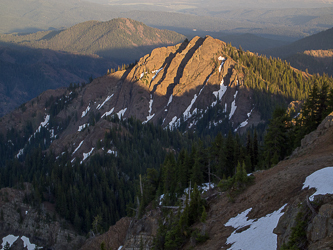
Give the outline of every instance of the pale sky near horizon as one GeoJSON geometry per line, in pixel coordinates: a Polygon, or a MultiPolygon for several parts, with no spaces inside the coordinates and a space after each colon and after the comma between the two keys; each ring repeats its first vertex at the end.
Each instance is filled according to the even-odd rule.
{"type": "Polygon", "coordinates": [[[181,0],[183,1],[175,0],[147,0],[143,1],[127,0],[83,0],[86,1],[97,3],[121,5],[128,4],[132,5],[143,4],[163,6],[173,5],[194,6],[201,8],[205,8],[209,6],[213,6],[215,5],[220,7],[223,6],[247,8],[251,7],[256,8],[312,8],[329,7],[333,7],[333,0],[223,0],[225,1],[217,0],[181,0]]]}

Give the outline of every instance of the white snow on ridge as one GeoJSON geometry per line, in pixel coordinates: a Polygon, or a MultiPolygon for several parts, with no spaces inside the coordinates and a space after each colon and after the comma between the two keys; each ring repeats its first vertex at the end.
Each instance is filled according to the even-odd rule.
{"type": "Polygon", "coordinates": [[[2,242],[2,248],[0,249],[4,249],[4,247],[6,244],[6,242],[8,242],[10,246],[11,247],[15,241],[19,238],[19,236],[9,235],[5,237],[2,239],[3,244],[2,242]]]}
{"type": "Polygon", "coordinates": [[[104,116],[108,116],[111,115],[114,110],[114,108],[113,108],[109,111],[104,113],[101,117],[102,119],[104,116]]]}
{"type": "Polygon", "coordinates": [[[120,110],[117,114],[120,120],[121,116],[122,118],[125,112],[126,112],[127,108],[120,110]]]}
{"type": "Polygon", "coordinates": [[[82,113],[81,118],[85,117],[88,112],[89,112],[90,108],[90,103],[84,112],[83,110],[82,113]]]}
{"type": "Polygon", "coordinates": [[[309,199],[313,202],[314,196],[319,195],[332,194],[333,192],[333,167],[328,167],[319,170],[315,172],[308,176],[303,184],[303,189],[308,187],[309,189],[312,188],[316,188],[316,192],[312,195],[311,195],[309,199]]]}
{"type": "Polygon", "coordinates": [[[192,99],[190,104],[184,112],[183,115],[185,121],[191,117],[191,115],[190,111],[198,96],[195,94],[193,98],[194,99],[192,99]]]}
{"type": "Polygon", "coordinates": [[[80,148],[84,141],[85,140],[81,141],[78,147],[73,151],[72,155],[76,153],[79,148],[80,148]]]}
{"type": "Polygon", "coordinates": [[[86,124],[82,124],[84,125],[80,125],[78,129],[79,133],[80,132],[85,128],[90,125],[86,124]]]}
{"type": "Polygon", "coordinates": [[[219,72],[221,72],[223,65],[225,61],[225,58],[221,56],[217,59],[220,61],[222,61],[220,66],[219,67],[219,72]]]}
{"type": "Polygon", "coordinates": [[[115,154],[113,155],[117,156],[117,151],[114,151],[110,149],[106,152],[109,154],[115,154]]]}
{"type": "Polygon", "coordinates": [[[234,250],[243,249],[249,250],[266,249],[277,249],[277,236],[272,232],[277,225],[280,218],[283,214],[282,210],[284,209],[287,204],[286,204],[279,209],[279,210],[265,216],[256,220],[247,218],[247,214],[252,210],[252,208],[248,209],[235,217],[230,219],[224,226],[231,226],[236,229],[228,238],[226,244],[232,244],[229,250],[236,249],[234,250]],[[250,226],[249,228],[239,233],[235,232],[239,229],[246,226],[250,226]]]}
{"type": "Polygon", "coordinates": [[[155,114],[147,116],[147,120],[143,122],[142,123],[142,124],[146,124],[148,122],[153,118],[155,114]]]}
{"type": "Polygon", "coordinates": [[[24,243],[24,247],[27,247],[28,250],[33,250],[35,249],[36,245],[31,243],[30,242],[29,238],[28,238],[24,236],[21,237],[21,238],[24,243]]]}
{"type": "Polygon", "coordinates": [[[148,110],[149,114],[150,115],[152,111],[153,99],[151,94],[150,97],[151,98],[149,104],[149,112],[148,110]]]}
{"type": "Polygon", "coordinates": [[[223,78],[220,84],[220,89],[218,91],[214,91],[213,94],[216,97],[217,101],[215,101],[211,104],[211,107],[213,107],[218,103],[216,102],[220,100],[221,100],[227,89],[227,86],[224,85],[224,81],[223,78]]]}
{"type": "Polygon", "coordinates": [[[154,80],[157,75],[163,68],[163,67],[157,70],[151,72],[156,74],[152,77],[152,80],[154,80]]]}
{"type": "Polygon", "coordinates": [[[22,154],[23,156],[24,150],[24,149],[20,149],[17,155],[16,154],[16,158],[19,158],[22,154]]]}
{"type": "Polygon", "coordinates": [[[237,107],[235,103],[235,99],[232,103],[231,111],[230,112],[229,117],[229,121],[231,119],[235,112],[237,108],[237,107]]]}
{"type": "Polygon", "coordinates": [[[169,125],[170,130],[174,129],[173,128],[176,124],[177,120],[177,116],[174,116],[169,124],[169,125]]]}
{"type": "Polygon", "coordinates": [[[168,101],[167,106],[170,106],[168,105],[172,102],[173,96],[172,94],[171,94],[168,101]]]}
{"type": "MultiPolygon", "coordinates": [[[[34,137],[35,137],[36,133],[40,132],[40,131],[42,127],[46,127],[48,125],[50,117],[50,115],[46,115],[43,122],[41,122],[39,126],[36,130],[34,134],[29,137],[28,142],[30,142],[31,138],[34,137]]],[[[50,138],[54,138],[54,130],[49,130],[50,134],[51,132],[50,138]]]]}
{"type": "Polygon", "coordinates": [[[94,149],[93,147],[88,153],[83,153],[83,160],[79,163],[82,164],[82,162],[86,160],[92,153],[94,149]]]}
{"type": "MultiPolygon", "coordinates": [[[[198,95],[195,94],[190,104],[187,108],[183,113],[183,116],[185,121],[192,117],[193,114],[196,114],[197,113],[197,109],[194,109],[191,115],[191,112],[190,111],[197,98],[198,97],[199,97],[201,93],[205,86],[205,84],[200,90],[198,95]]],[[[209,77],[207,80],[208,81],[209,77]]],[[[180,124],[180,119],[179,122],[180,124]]]]}
{"type": "Polygon", "coordinates": [[[253,107],[249,113],[247,113],[248,119],[250,117],[254,109],[253,107]]]}
{"type": "Polygon", "coordinates": [[[96,108],[98,110],[100,110],[104,105],[104,104],[112,98],[114,94],[112,94],[112,95],[107,97],[103,103],[98,105],[96,108]]]}

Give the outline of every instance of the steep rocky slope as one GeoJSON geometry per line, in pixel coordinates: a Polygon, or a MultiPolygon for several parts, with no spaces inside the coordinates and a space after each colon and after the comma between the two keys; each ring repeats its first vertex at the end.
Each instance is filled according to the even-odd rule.
{"type": "Polygon", "coordinates": [[[242,131],[248,126],[262,122],[259,111],[254,105],[251,98],[253,91],[243,85],[242,74],[235,69],[236,62],[225,55],[222,49],[226,46],[224,42],[209,37],[203,38],[196,37],[190,41],[175,46],[158,48],[142,58],[135,66],[124,71],[118,71],[96,79],[90,84],[73,89],[61,89],[46,92],[1,119],[0,132],[5,135],[7,130],[12,128],[22,132],[30,119],[34,132],[43,121],[44,126],[55,135],[50,148],[57,156],[67,148],[71,153],[84,139],[84,142],[73,155],[83,159],[83,152],[89,152],[104,135],[106,129],[110,126],[107,118],[114,114],[124,118],[135,117],[144,123],[149,122],[158,123],[171,129],[175,127],[184,126],[188,129],[195,129],[197,123],[203,119],[207,119],[207,129],[218,126],[222,123],[228,123],[234,131],[242,131]],[[205,117],[210,109],[218,105],[220,109],[217,114],[209,118],[205,117]],[[63,125],[55,126],[49,123],[49,119],[63,125]]]}
{"type": "MultiPolygon", "coordinates": [[[[314,193],[315,189],[308,189],[304,183],[307,177],[319,170],[326,170],[333,165],[333,157],[331,153],[333,149],[333,113],[321,123],[317,130],[306,136],[302,142],[302,146],[296,150],[290,158],[286,159],[270,169],[254,173],[255,179],[255,184],[251,186],[232,201],[225,193],[221,193],[216,189],[212,190],[204,196],[207,200],[209,207],[205,229],[210,238],[203,244],[197,244],[193,241],[188,242],[182,249],[190,248],[195,249],[223,249],[234,247],[238,249],[239,245],[232,246],[232,242],[228,241],[231,235],[246,238],[249,233],[251,239],[248,246],[239,247],[243,249],[270,249],[279,248],[291,239],[292,227],[297,226],[300,221],[304,221],[305,225],[303,229],[304,235],[300,244],[307,249],[331,249],[333,241],[331,237],[332,231],[331,225],[333,209],[332,194],[315,196],[314,201],[308,201],[308,196],[314,193]],[[266,237],[272,239],[274,248],[271,244],[263,248],[262,242],[267,241],[266,237]],[[234,217],[239,218],[232,228],[231,222],[234,217]],[[243,227],[240,217],[244,218],[246,222],[243,227]],[[299,219],[300,211],[305,215],[299,219]],[[259,223],[262,219],[266,220],[263,224],[259,223]],[[268,220],[273,217],[273,221],[268,220]]],[[[116,243],[117,247],[122,245],[124,249],[135,249],[140,247],[140,242],[144,242],[145,249],[151,249],[152,245],[150,238],[156,236],[156,226],[160,214],[158,209],[147,208],[147,213],[139,221],[133,217],[128,227],[123,227],[121,234],[127,233],[126,238],[116,243]]],[[[201,222],[192,226],[200,230],[204,227],[201,222]]],[[[330,176],[324,184],[333,185],[330,176]]],[[[113,239],[104,235],[105,239],[113,239]]],[[[103,241],[94,242],[98,245],[103,241]]],[[[85,245],[82,249],[87,249],[85,245]]]]}
{"type": "MultiPolygon", "coordinates": [[[[85,240],[83,236],[78,236],[69,223],[63,220],[56,214],[54,206],[48,202],[42,203],[41,209],[37,209],[35,205],[31,202],[35,199],[32,194],[32,188],[31,184],[24,183],[19,189],[3,188],[0,191],[0,207],[1,215],[0,222],[1,240],[5,239],[9,240],[14,235],[16,239],[11,249],[25,249],[26,244],[23,243],[25,242],[29,243],[29,249],[34,249],[35,246],[43,246],[45,247],[52,246],[52,249],[75,249],[82,245],[85,240]]],[[[5,242],[3,242],[4,247],[5,242]]]]}

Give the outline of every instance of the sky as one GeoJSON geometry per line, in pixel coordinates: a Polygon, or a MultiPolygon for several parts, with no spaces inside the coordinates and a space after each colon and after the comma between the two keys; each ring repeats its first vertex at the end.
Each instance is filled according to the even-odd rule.
{"type": "Polygon", "coordinates": [[[333,7],[333,0],[223,0],[182,0],[184,1],[170,0],[166,1],[162,0],[147,0],[143,1],[125,0],[85,0],[92,2],[97,3],[117,5],[142,5],[140,4],[149,5],[164,6],[171,9],[176,10],[174,11],[181,10],[187,8],[207,8],[209,9],[225,7],[230,8],[312,8],[329,7],[327,6],[333,7]]]}

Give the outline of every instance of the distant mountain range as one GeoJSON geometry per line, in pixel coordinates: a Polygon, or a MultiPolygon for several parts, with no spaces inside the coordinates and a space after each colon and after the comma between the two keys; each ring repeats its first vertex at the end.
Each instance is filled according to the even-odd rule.
{"type": "Polygon", "coordinates": [[[303,71],[308,70],[312,74],[318,73],[322,74],[325,73],[331,75],[333,74],[333,58],[332,54],[333,46],[333,28],[331,28],[326,30],[310,36],[304,38],[285,46],[275,48],[263,51],[264,54],[285,59],[294,67],[303,71]]]}
{"type": "Polygon", "coordinates": [[[46,90],[67,86],[71,83],[87,82],[89,77],[93,78],[106,74],[108,70],[124,63],[128,64],[133,62],[157,47],[179,43],[186,37],[173,31],[161,30],[149,27],[139,22],[122,18],[104,22],[91,21],[79,24],[65,30],[40,32],[27,35],[0,35],[0,91],[1,99],[0,112],[1,116],[46,90]]]}

